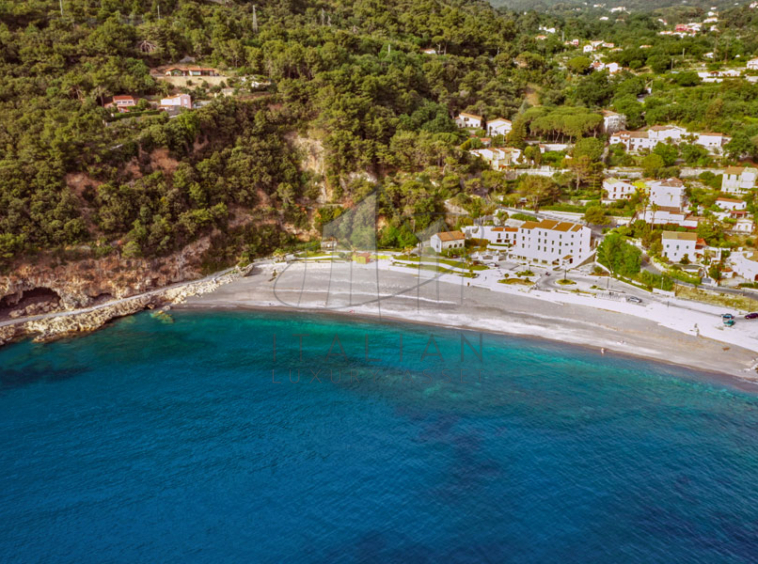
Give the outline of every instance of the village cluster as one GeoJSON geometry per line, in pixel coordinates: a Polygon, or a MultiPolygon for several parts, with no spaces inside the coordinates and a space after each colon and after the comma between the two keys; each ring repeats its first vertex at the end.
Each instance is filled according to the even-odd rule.
{"type": "MultiPolygon", "coordinates": [[[[725,249],[708,245],[696,232],[699,225],[706,221],[722,221],[727,234],[746,237],[754,234],[755,224],[747,209],[747,199],[758,185],[758,168],[732,166],[708,171],[721,177],[721,190],[714,203],[707,210],[688,201],[686,182],[680,178],[644,179],[640,168],[606,169],[602,184],[602,197],[599,203],[606,206],[636,197],[641,203],[640,209],[631,217],[614,217],[614,225],[630,225],[638,220],[662,228],[660,256],[652,262],[664,274],[673,264],[704,273],[703,278],[708,282],[707,265],[714,261],[723,261],[722,283],[729,284],[730,279],[753,282],[758,280],[758,253],[737,248],[725,249]]],[[[500,222],[494,214],[460,230],[438,233],[431,238],[428,245],[439,253],[456,253],[471,239],[486,241],[489,250],[527,264],[537,264],[559,269],[570,269],[589,263],[604,235],[602,231],[594,230],[577,214],[521,210],[533,216],[533,220],[510,218],[500,222]]],[[[672,145],[689,144],[699,145],[717,158],[731,138],[719,133],[689,131],[676,125],[654,126],[638,131],[626,131],[626,117],[616,112],[602,111],[603,131],[608,137],[610,145],[621,145],[629,154],[649,154],[660,143],[672,145]]],[[[523,151],[514,147],[490,147],[492,137],[509,135],[513,127],[512,121],[499,117],[491,120],[471,113],[462,113],[455,119],[459,127],[478,133],[484,147],[470,150],[471,154],[482,159],[494,170],[511,173],[512,177],[522,174],[552,175],[555,171],[529,169],[523,151]]],[[[547,150],[570,151],[570,145],[538,145],[543,153],[547,150]]],[[[511,212],[515,210],[502,207],[499,211],[511,212]]]]}

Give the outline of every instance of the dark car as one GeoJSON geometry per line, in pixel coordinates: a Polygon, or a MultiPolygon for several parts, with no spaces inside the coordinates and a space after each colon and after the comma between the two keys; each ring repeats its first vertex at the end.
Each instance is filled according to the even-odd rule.
{"type": "Polygon", "coordinates": [[[758,318],[758,312],[753,312],[745,315],[745,319],[754,319],[758,318]]]}

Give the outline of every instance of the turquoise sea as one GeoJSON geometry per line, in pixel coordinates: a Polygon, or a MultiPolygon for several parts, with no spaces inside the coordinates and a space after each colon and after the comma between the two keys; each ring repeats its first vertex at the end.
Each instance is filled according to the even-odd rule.
{"type": "Polygon", "coordinates": [[[728,383],[676,368],[531,340],[491,335],[480,335],[435,328],[287,314],[204,312],[177,312],[172,325],[145,314],[119,321],[94,335],[47,345],[22,343],[0,350],[0,562],[7,563],[237,563],[728,563],[758,562],[758,396],[730,387],[728,383]]]}

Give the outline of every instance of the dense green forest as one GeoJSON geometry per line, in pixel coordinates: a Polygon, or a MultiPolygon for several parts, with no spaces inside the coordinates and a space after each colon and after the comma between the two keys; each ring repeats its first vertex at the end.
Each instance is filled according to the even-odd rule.
{"type": "MultiPolygon", "coordinates": [[[[425,228],[449,198],[482,208],[473,195],[532,190],[532,185],[514,186],[470,156],[454,117],[462,110],[515,120],[511,144],[524,147],[524,136],[567,141],[600,135],[597,109],[614,108],[627,114],[632,127],[671,121],[735,135],[734,159],[758,153],[758,86],[744,81],[705,85],[678,70],[715,50],[719,65],[727,65],[758,53],[755,11],[739,8],[723,15],[728,34],[683,39],[658,36],[661,26],[652,14],[635,14],[620,22],[598,22],[596,18],[509,12],[476,0],[358,0],[219,2],[192,0],[34,0],[0,2],[0,264],[70,249],[99,255],[116,252],[127,258],[161,256],[179,249],[204,234],[215,233],[208,266],[227,264],[308,240],[318,227],[381,185],[382,243],[403,246],[411,216],[416,230],[425,228]],[[209,89],[190,83],[182,90],[208,105],[172,116],[165,112],[147,111],[115,116],[102,105],[112,95],[156,99],[173,91],[152,69],[188,59],[221,70],[239,95],[215,98],[221,87],[209,89]],[[555,34],[543,42],[535,39],[541,25],[558,25],[567,38],[614,40],[623,49],[605,55],[631,69],[613,76],[593,71],[555,34]],[[293,138],[315,139],[323,148],[325,175],[306,171],[293,138]],[[245,90],[243,78],[264,75],[273,83],[264,93],[245,90]],[[651,84],[655,95],[638,99],[651,84]],[[641,41],[652,46],[641,53],[641,41]]],[[[592,161],[561,186],[581,186],[597,168],[592,161]]],[[[560,181],[540,193],[560,195],[560,181]]]]}

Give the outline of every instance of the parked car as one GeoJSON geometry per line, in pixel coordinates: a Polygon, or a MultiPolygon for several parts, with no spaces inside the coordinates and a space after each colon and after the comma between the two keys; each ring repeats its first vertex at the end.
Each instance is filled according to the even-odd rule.
{"type": "Polygon", "coordinates": [[[745,315],[745,319],[754,319],[758,318],[758,312],[752,312],[745,315]]]}
{"type": "Polygon", "coordinates": [[[626,298],[626,300],[627,302],[639,304],[643,303],[643,301],[639,298],[635,296],[630,296],[626,298]]]}
{"type": "Polygon", "coordinates": [[[733,320],[735,319],[734,315],[730,313],[725,313],[727,314],[722,314],[722,316],[721,316],[723,320],[733,320]]]}

